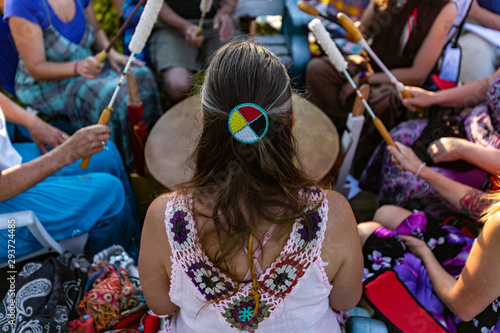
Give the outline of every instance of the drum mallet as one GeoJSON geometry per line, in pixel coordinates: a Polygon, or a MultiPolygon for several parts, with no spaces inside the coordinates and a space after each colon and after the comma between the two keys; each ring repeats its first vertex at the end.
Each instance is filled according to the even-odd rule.
{"type": "Polygon", "coordinates": [[[332,63],[339,72],[343,72],[350,84],[355,90],[357,95],[361,100],[366,109],[369,113],[375,126],[387,144],[396,147],[395,143],[388,131],[382,122],[374,113],[355,84],[347,70],[347,63],[343,56],[319,19],[316,18],[309,23],[308,27],[313,32],[317,39],[317,42],[320,44],[332,63]]]}
{"type": "Polygon", "coordinates": [[[203,30],[203,24],[206,14],[206,13],[210,11],[213,3],[213,0],[202,0],[200,3],[201,18],[200,19],[197,29],[196,29],[194,34],[197,36],[200,36],[203,30]]]}
{"type": "Polygon", "coordinates": [[[104,62],[107,57],[109,52],[118,38],[122,35],[124,31],[127,27],[130,22],[133,18],[138,10],[146,1],[147,0],[140,0],[133,10],[130,16],[125,21],[122,25],[117,33],[111,40],[104,50],[98,53],[95,57],[100,63],[104,62]]]}
{"type": "MultiPolygon", "coordinates": [[[[368,44],[357,27],[355,26],[353,22],[346,14],[342,13],[338,13],[337,18],[343,28],[352,36],[355,41],[360,43],[363,48],[367,51],[370,56],[378,65],[389,78],[392,83],[393,83],[404,98],[411,98],[414,96],[405,88],[404,84],[397,80],[397,79],[384,64],[368,44]]],[[[421,115],[423,114],[422,108],[416,107],[417,112],[421,115]]]]}
{"type": "MultiPolygon", "coordinates": [[[[98,124],[106,124],[113,110],[112,107],[125,77],[132,62],[135,54],[141,53],[151,32],[160,10],[163,4],[163,0],[148,0],[145,7],[130,43],[129,46],[131,53],[109,103],[107,107],[103,111],[99,119],[98,124]]],[[[80,166],[82,169],[86,169],[91,157],[87,157],[82,160],[80,166]]]]}
{"type": "Polygon", "coordinates": [[[340,25],[340,23],[338,19],[334,16],[321,14],[316,7],[315,7],[310,3],[306,1],[298,1],[297,5],[300,10],[310,15],[318,17],[318,16],[322,18],[337,24],[340,25]]]}

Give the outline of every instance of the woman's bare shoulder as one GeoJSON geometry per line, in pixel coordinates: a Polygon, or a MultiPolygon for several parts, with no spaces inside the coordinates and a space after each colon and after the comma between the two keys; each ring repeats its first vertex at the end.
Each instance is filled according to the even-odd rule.
{"type": "Polygon", "coordinates": [[[325,190],[326,195],[326,199],[328,200],[329,213],[329,217],[331,217],[335,220],[342,220],[353,217],[352,209],[349,203],[345,197],[339,193],[333,190],[325,190]]]}
{"type": "Polygon", "coordinates": [[[170,192],[162,194],[155,198],[148,208],[145,220],[145,225],[146,225],[157,230],[161,227],[164,229],[164,225],[166,209],[166,206],[169,200],[175,196],[176,192],[170,192]]]}
{"type": "Polygon", "coordinates": [[[347,199],[336,191],[328,190],[326,193],[326,198],[328,201],[328,218],[327,227],[325,233],[325,239],[327,240],[339,242],[343,243],[346,239],[344,237],[346,233],[351,233],[354,227],[356,227],[356,221],[351,207],[347,199]]]}

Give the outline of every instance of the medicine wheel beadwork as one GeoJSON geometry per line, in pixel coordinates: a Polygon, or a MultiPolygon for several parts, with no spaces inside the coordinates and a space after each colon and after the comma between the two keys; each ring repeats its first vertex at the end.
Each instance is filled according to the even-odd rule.
{"type": "Polygon", "coordinates": [[[269,122],[266,112],[258,105],[251,103],[245,103],[237,106],[230,112],[228,122],[229,131],[237,141],[248,144],[258,142],[264,137],[268,130],[269,122]]]}

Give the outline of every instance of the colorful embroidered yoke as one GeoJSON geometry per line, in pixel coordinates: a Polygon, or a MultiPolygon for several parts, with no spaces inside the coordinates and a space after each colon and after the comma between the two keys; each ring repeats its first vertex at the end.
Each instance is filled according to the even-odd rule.
{"type": "Polygon", "coordinates": [[[324,271],[324,263],[321,258],[321,248],[326,228],[328,213],[328,203],[325,193],[318,189],[308,189],[300,194],[310,202],[322,202],[316,211],[312,203],[305,211],[305,217],[296,221],[286,245],[273,264],[257,277],[262,290],[258,312],[252,317],[256,305],[251,292],[252,282],[239,284],[222,273],[210,261],[201,248],[192,214],[192,196],[176,195],[167,202],[165,225],[172,251],[172,271],[170,291],[170,299],[181,308],[175,315],[171,323],[173,332],[247,332],[255,331],[264,332],[340,332],[340,328],[334,312],[330,307],[328,297],[332,288],[324,271]],[[313,232],[308,237],[307,227],[313,232]]]}

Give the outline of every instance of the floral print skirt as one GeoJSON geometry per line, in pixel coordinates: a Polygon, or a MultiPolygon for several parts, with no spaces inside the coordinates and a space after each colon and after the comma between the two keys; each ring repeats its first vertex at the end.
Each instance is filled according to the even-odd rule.
{"type": "Polygon", "coordinates": [[[420,325],[425,332],[500,332],[499,312],[500,303],[497,299],[481,313],[469,322],[463,322],[449,310],[440,300],[434,290],[424,265],[420,259],[408,251],[398,235],[411,235],[424,240],[431,249],[438,260],[448,273],[457,278],[462,270],[475,240],[467,236],[453,226],[429,220],[423,212],[418,212],[410,215],[394,231],[383,227],[378,228],[367,240],[363,248],[364,264],[364,297],[374,308],[376,312],[394,327],[404,332],[415,331],[415,327],[420,325]]]}

